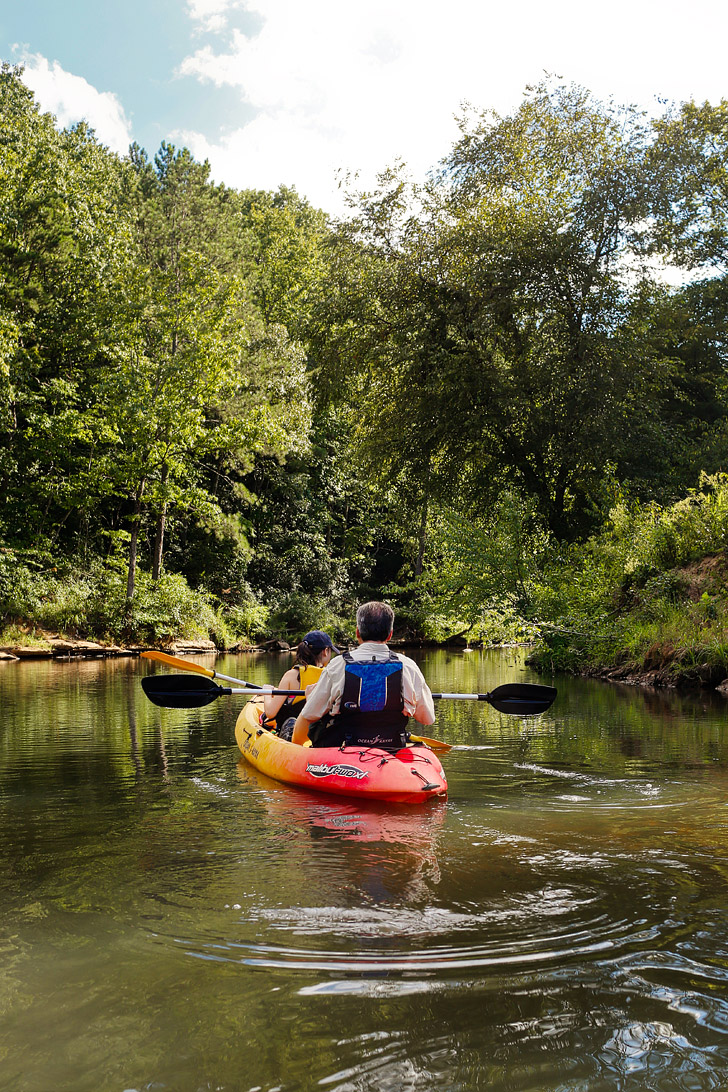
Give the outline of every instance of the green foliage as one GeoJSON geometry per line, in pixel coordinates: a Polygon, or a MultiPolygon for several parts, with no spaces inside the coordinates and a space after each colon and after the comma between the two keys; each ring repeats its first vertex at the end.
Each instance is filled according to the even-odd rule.
{"type": "Polygon", "coordinates": [[[468,645],[490,645],[513,644],[533,641],[538,636],[538,627],[525,619],[519,605],[505,593],[490,597],[486,602],[459,614],[450,598],[443,595],[443,590],[433,578],[422,577],[407,585],[392,585],[386,589],[387,597],[397,604],[397,630],[401,638],[440,643],[456,642],[468,645]]]}
{"type": "Polygon", "coordinates": [[[84,551],[99,557],[110,537],[126,531],[128,555],[127,598],[134,598],[137,558],[150,563],[155,579],[162,574],[165,544],[192,521],[212,530],[239,519],[237,512],[221,507],[206,480],[212,466],[216,477],[248,471],[257,452],[305,451],[309,416],[303,350],[275,320],[276,307],[263,314],[253,300],[260,277],[255,248],[277,254],[264,273],[268,294],[282,300],[315,269],[317,240],[325,220],[292,193],[267,205],[263,194],[252,203],[209,182],[209,165],[196,163],[189,151],[163,143],[153,162],[136,146],[124,162],[101,146],[85,126],[59,131],[50,115],[41,114],[22,81],[22,72],[5,66],[0,73],[0,380],[5,413],[0,419],[0,487],[9,538],[21,547],[45,537],[55,553],[84,551]]]}
{"type": "MultiPolygon", "coordinates": [[[[22,557],[6,549],[0,553],[0,616],[9,635],[23,633],[17,622],[29,619],[38,629],[86,638],[164,643],[176,638],[211,638],[223,647],[261,635],[266,629],[267,611],[251,597],[232,610],[225,610],[207,593],[192,589],[180,574],[164,574],[156,581],[145,571],[140,571],[135,598],[131,604],[127,600],[124,562],[86,565],[78,561],[67,562],[63,567],[48,565],[48,559],[31,554],[22,557]]],[[[18,641],[28,644],[27,635],[18,641]]]]}
{"type": "Polygon", "coordinates": [[[657,138],[651,151],[651,158],[659,173],[661,184],[656,232],[659,242],[668,247],[681,263],[690,267],[720,265],[725,269],[728,254],[728,102],[724,98],[719,104],[686,102],[656,122],[657,138]]]}
{"type": "Polygon", "coordinates": [[[411,637],[481,641],[529,639],[541,623],[555,664],[631,663],[669,631],[676,656],[702,628],[722,648],[723,590],[682,571],[726,549],[728,429],[728,281],[726,277],[727,105],[686,104],[657,123],[550,79],[532,88],[509,116],[470,110],[441,169],[422,186],[412,184],[402,163],[385,171],[373,192],[351,196],[350,217],[335,225],[292,190],[240,192],[211,183],[209,165],[164,141],[154,158],[135,145],[124,160],[102,147],[85,124],[62,130],[38,108],[17,69],[0,69],[0,513],[0,603],[6,621],[147,640],[207,632],[224,643],[274,634],[293,638],[320,625],[349,635],[356,601],[388,594],[411,637]],[[671,289],[657,283],[642,259],[649,257],[701,269],[702,278],[671,289]]]}
{"type": "Polygon", "coordinates": [[[246,578],[261,600],[281,604],[276,615],[278,627],[288,624],[291,631],[321,628],[319,623],[298,625],[295,598],[308,602],[308,596],[322,603],[321,610],[336,617],[352,615],[357,592],[366,595],[371,582],[379,595],[381,572],[388,578],[395,575],[383,559],[373,556],[383,521],[381,501],[347,452],[345,424],[335,413],[318,412],[312,422],[309,450],[304,457],[291,453],[283,464],[273,456],[259,458],[244,480],[250,499],[240,502],[248,522],[253,554],[248,564],[246,578]]]}
{"type": "Polygon", "coordinates": [[[313,208],[293,190],[282,186],[275,194],[257,191],[245,191],[237,196],[237,202],[249,227],[250,261],[254,271],[250,279],[251,291],[266,323],[279,324],[295,333],[302,327],[307,316],[312,292],[322,272],[322,250],[326,232],[326,219],[323,213],[313,208]]]}
{"type": "Polygon", "coordinates": [[[539,655],[540,661],[556,669],[595,670],[625,665],[635,672],[660,666],[681,676],[695,670],[697,660],[711,678],[712,668],[728,676],[728,664],[723,655],[728,639],[728,475],[702,476],[699,487],[670,507],[620,503],[603,533],[559,556],[552,554],[537,598],[545,647],[539,655]]]}
{"type": "Polygon", "coordinates": [[[632,401],[645,384],[639,360],[626,354],[617,334],[629,311],[629,287],[622,266],[647,213],[649,188],[644,152],[649,137],[636,111],[602,106],[581,89],[543,84],[530,91],[520,108],[505,119],[486,113],[463,120],[461,138],[444,163],[441,175],[424,189],[410,189],[399,171],[386,172],[376,193],[360,195],[355,219],[343,225],[335,238],[316,346],[331,363],[345,398],[352,398],[351,385],[340,381],[355,368],[360,380],[354,389],[360,416],[355,436],[368,466],[401,483],[410,514],[430,496],[482,514],[511,485],[534,498],[547,528],[558,537],[574,536],[597,519],[604,502],[604,468],[622,453],[621,436],[628,427],[632,401]]]}
{"type": "Polygon", "coordinates": [[[110,638],[123,636],[126,640],[163,641],[178,637],[188,638],[207,637],[214,631],[228,639],[229,630],[209,596],[192,590],[180,575],[168,574],[154,582],[148,573],[140,573],[139,592],[130,611],[126,593],[126,574],[118,563],[104,567],[96,564],[89,568],[78,563],[68,563],[61,569],[57,567],[41,568],[40,562],[32,557],[20,557],[4,553],[0,574],[0,609],[5,623],[17,619],[32,619],[35,625],[51,631],[74,634],[80,637],[110,638]]]}
{"type": "Polygon", "coordinates": [[[251,593],[247,598],[225,609],[223,613],[224,621],[228,629],[234,633],[239,641],[252,644],[271,636],[270,615],[270,608],[256,600],[251,593]]]}
{"type": "Polygon", "coordinates": [[[433,505],[429,513],[424,572],[404,584],[392,584],[386,592],[399,603],[401,621],[413,635],[440,641],[460,635],[471,641],[485,644],[530,639],[537,631],[525,620],[532,616],[540,569],[549,547],[550,539],[541,523],[533,501],[510,489],[499,500],[487,517],[469,516],[447,505],[433,505]]]}
{"type": "Polygon", "coordinates": [[[268,623],[271,633],[277,636],[286,636],[295,643],[301,640],[305,633],[312,629],[323,629],[334,637],[354,639],[354,622],[353,615],[344,616],[332,610],[329,601],[324,597],[301,592],[279,596],[272,604],[268,618],[268,623]]]}
{"type": "Polygon", "coordinates": [[[626,577],[640,573],[668,569],[705,555],[723,550],[728,544],[728,476],[724,474],[702,475],[699,487],[667,509],[654,504],[630,507],[621,505],[611,513],[613,551],[615,557],[620,559],[626,577]]]}
{"type": "Polygon", "coordinates": [[[50,647],[45,634],[38,634],[33,626],[17,624],[10,624],[0,628],[0,646],[17,649],[21,648],[46,649],[50,647]]]}

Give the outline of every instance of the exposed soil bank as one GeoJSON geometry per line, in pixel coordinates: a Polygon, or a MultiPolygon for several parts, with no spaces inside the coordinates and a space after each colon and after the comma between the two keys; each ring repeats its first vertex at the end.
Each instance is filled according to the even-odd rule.
{"type": "Polygon", "coordinates": [[[713,666],[707,663],[676,673],[673,668],[667,667],[636,672],[625,668],[620,668],[598,671],[587,671],[580,673],[585,677],[593,677],[626,685],[649,687],[653,689],[670,689],[689,692],[702,689],[717,690],[728,695],[728,681],[724,669],[713,666]]]}
{"type": "MultiPolygon", "coordinates": [[[[82,658],[107,658],[137,656],[142,652],[155,646],[145,644],[124,646],[59,636],[51,634],[39,636],[36,630],[35,643],[26,645],[0,645],[0,660],[5,661],[48,659],[54,659],[63,661],[82,658]]],[[[176,655],[183,655],[189,653],[209,653],[217,651],[212,641],[206,640],[196,641],[176,641],[166,646],[166,650],[176,655]]]]}
{"type": "MultiPolygon", "coordinates": [[[[80,658],[106,658],[138,656],[141,652],[156,648],[174,655],[201,654],[216,654],[244,652],[277,653],[294,651],[296,646],[283,639],[273,639],[257,644],[240,642],[228,648],[220,648],[211,640],[202,638],[193,640],[176,639],[164,645],[157,643],[137,643],[121,645],[76,638],[43,630],[35,626],[28,628],[32,643],[20,645],[14,644],[0,645],[0,661],[13,661],[31,659],[54,659],[64,661],[80,658]]],[[[453,647],[465,652],[481,645],[468,646],[465,640],[460,638],[444,642],[407,639],[393,639],[390,643],[393,647],[453,647]]],[[[355,643],[339,640],[340,647],[346,647],[355,643]]]]}

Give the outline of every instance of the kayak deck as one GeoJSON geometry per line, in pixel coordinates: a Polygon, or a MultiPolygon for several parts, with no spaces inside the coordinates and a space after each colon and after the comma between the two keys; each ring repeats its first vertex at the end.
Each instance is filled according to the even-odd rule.
{"type": "Polygon", "coordinates": [[[447,793],[447,781],[439,759],[430,749],[422,745],[408,746],[394,753],[371,747],[314,748],[301,746],[281,739],[261,725],[262,700],[254,697],[244,707],[237,719],[235,737],[242,754],[253,767],[279,781],[320,792],[399,803],[419,803],[447,793]]]}

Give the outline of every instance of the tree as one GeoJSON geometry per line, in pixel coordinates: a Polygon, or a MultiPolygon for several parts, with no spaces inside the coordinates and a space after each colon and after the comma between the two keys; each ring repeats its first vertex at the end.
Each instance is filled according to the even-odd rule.
{"type": "Polygon", "coordinates": [[[116,358],[121,312],[121,288],[131,249],[130,223],[125,198],[125,172],[118,159],[97,142],[92,131],[83,124],[58,132],[50,115],[41,113],[21,79],[22,71],[5,65],[0,73],[0,346],[3,352],[4,416],[0,425],[0,480],[8,520],[7,533],[20,543],[76,534],[96,496],[89,488],[88,464],[93,445],[89,413],[96,376],[116,358]]]}
{"type": "Polygon", "coordinates": [[[98,388],[98,413],[109,431],[104,471],[116,495],[126,497],[131,506],[127,600],[133,600],[139,534],[146,509],[157,517],[151,566],[154,580],[159,578],[162,568],[165,534],[170,504],[189,512],[206,511],[213,519],[217,506],[200,488],[203,458],[221,446],[257,445],[265,426],[254,416],[225,421],[215,408],[231,400],[246,381],[244,358],[250,317],[239,278],[221,275],[214,263],[215,239],[220,223],[218,192],[208,183],[209,165],[196,163],[188,152],[163,144],[152,168],[142,151],[132,147],[130,157],[137,174],[136,239],[142,261],[129,282],[130,309],[124,359],[98,388]]]}
{"type": "Polygon", "coordinates": [[[630,283],[623,267],[650,206],[646,127],[636,110],[602,106],[581,89],[541,84],[530,92],[519,109],[507,118],[486,114],[462,119],[461,137],[429,186],[408,192],[399,172],[388,172],[376,194],[360,196],[355,220],[339,230],[328,295],[336,302],[324,305],[323,352],[338,361],[338,375],[353,363],[360,375],[361,432],[371,438],[385,473],[405,476],[419,487],[423,507],[427,495],[454,498],[477,515],[486,513],[502,491],[513,486],[533,497],[551,532],[560,538],[581,534],[598,515],[610,466],[617,462],[631,394],[644,380],[640,367],[615,336],[629,308],[630,283]]]}
{"type": "Polygon", "coordinates": [[[262,191],[244,191],[235,196],[235,204],[247,229],[246,278],[254,301],[266,323],[284,326],[294,337],[298,336],[306,320],[313,291],[322,274],[322,250],[327,227],[325,214],[313,208],[292,189],[282,186],[275,194],[262,191]]]}
{"type": "Polygon", "coordinates": [[[623,353],[615,334],[627,313],[630,286],[622,268],[648,207],[649,179],[645,163],[646,133],[641,116],[633,110],[601,106],[582,89],[543,85],[533,89],[512,117],[463,120],[461,138],[446,161],[441,179],[447,190],[440,215],[446,219],[443,281],[450,300],[450,325],[458,351],[450,357],[460,379],[451,371],[453,390],[449,420],[459,420],[458,439],[472,463],[474,488],[489,500],[512,481],[536,500],[550,530],[560,539],[585,531],[598,511],[609,464],[617,462],[629,393],[643,381],[638,362],[623,353]]]}
{"type": "Polygon", "coordinates": [[[716,107],[707,102],[700,105],[690,101],[655,122],[656,137],[649,157],[660,183],[655,192],[655,231],[657,247],[668,249],[677,261],[689,269],[702,267],[709,273],[725,274],[728,264],[728,100],[723,99],[716,107]]]}

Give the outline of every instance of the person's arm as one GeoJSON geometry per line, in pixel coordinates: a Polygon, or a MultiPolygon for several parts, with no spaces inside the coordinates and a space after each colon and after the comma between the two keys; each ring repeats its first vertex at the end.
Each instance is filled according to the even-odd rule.
{"type": "Polygon", "coordinates": [[[332,681],[329,669],[331,665],[327,665],[306,700],[296,720],[293,731],[292,742],[302,745],[307,741],[310,726],[320,719],[330,711],[334,702],[332,694],[332,681]]]}
{"type": "Polygon", "coordinates": [[[432,693],[422,673],[417,664],[410,660],[408,665],[411,671],[411,679],[414,701],[414,709],[411,714],[418,723],[427,726],[432,725],[435,721],[435,711],[432,693]]]}
{"type": "Polygon", "coordinates": [[[292,737],[292,743],[302,745],[308,740],[309,727],[316,722],[307,718],[300,714],[297,718],[294,725],[292,737]]]}
{"type": "Polygon", "coordinates": [[[430,688],[423,679],[421,692],[418,695],[414,718],[417,722],[425,726],[433,725],[435,721],[435,713],[434,702],[430,688]]]}
{"type": "MultiPolygon", "coordinates": [[[[285,696],[268,696],[264,697],[263,703],[266,716],[272,719],[278,713],[286,700],[285,696]]],[[[297,669],[292,668],[284,674],[279,684],[278,689],[299,689],[299,682],[297,669]]]]}

